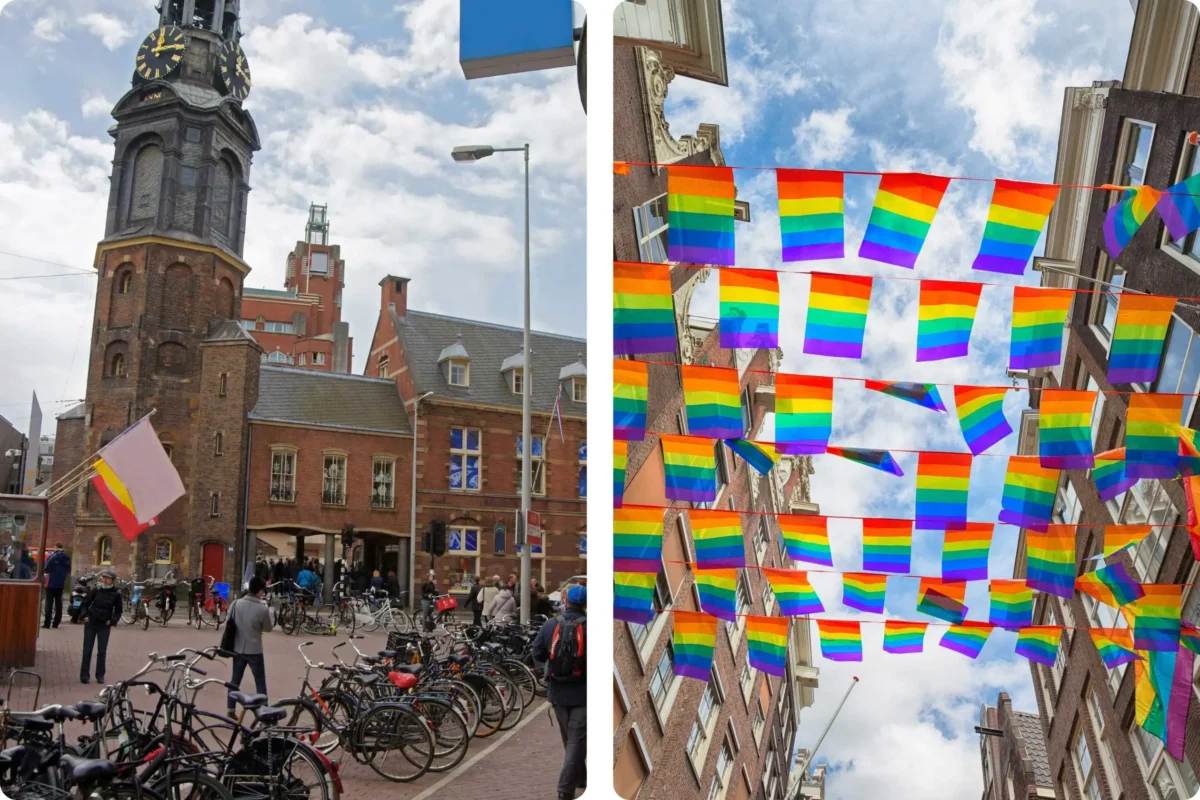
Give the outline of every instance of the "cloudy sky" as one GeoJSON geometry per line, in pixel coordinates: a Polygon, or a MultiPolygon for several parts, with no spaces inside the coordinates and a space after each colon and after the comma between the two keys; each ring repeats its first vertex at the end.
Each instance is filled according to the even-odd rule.
{"type": "MultiPolygon", "coordinates": [[[[584,337],[584,116],[572,69],[466,82],[458,65],[458,0],[320,2],[316,0],[256,0],[244,3],[243,40],[256,84],[246,106],[253,113],[264,144],[253,165],[245,259],[252,267],[247,286],[282,289],[284,257],[303,235],[309,202],[329,203],[332,242],[341,245],[348,272],[344,313],[356,341],[354,370],[360,373],[379,311],[379,280],[387,273],[410,277],[413,308],[519,326],[522,321],[522,166],[519,154],[502,154],[473,165],[456,165],[448,156],[454,144],[532,145],[533,324],[535,328],[584,337]]],[[[23,430],[28,422],[29,391],[36,390],[48,417],[83,396],[96,283],[91,265],[97,240],[102,239],[111,165],[110,110],[129,86],[138,42],[158,25],[153,0],[0,0],[0,52],[5,52],[9,78],[0,83],[0,216],[9,232],[0,246],[0,285],[6,332],[0,413],[23,430]]]]}
{"type": "MultiPolygon", "coordinates": [[[[723,150],[731,166],[781,166],[929,172],[950,175],[1051,181],[1064,88],[1121,76],[1134,16],[1128,0],[962,0],[932,3],[909,0],[858,0],[842,3],[770,3],[724,0],[731,86],[722,89],[679,78],[670,87],[668,117],[674,131],[692,131],[700,121],[720,124],[723,150]]],[[[982,785],[977,725],[980,705],[1006,690],[1017,708],[1037,712],[1027,662],[1013,655],[1015,635],[995,632],[977,663],[937,646],[942,628],[930,628],[923,656],[893,656],[881,653],[882,625],[864,624],[865,663],[842,666],[820,659],[821,685],[815,706],[803,712],[798,744],[810,748],[854,675],[862,678],[817,757],[829,763],[828,797],[956,800],[979,795],[982,785]]],[[[969,358],[918,365],[915,360],[917,281],[876,280],[862,362],[802,355],[808,277],[781,277],[783,370],[810,374],[935,382],[952,410],[952,384],[1005,385],[1011,291],[1003,286],[984,287],[969,358]]],[[[840,380],[836,384],[833,444],[876,448],[967,451],[954,414],[940,415],[840,380]]],[[[971,274],[991,193],[990,185],[952,182],[914,272],[851,257],[826,268],[879,276],[1018,282],[1003,276],[971,274]]],[[[825,514],[912,517],[916,455],[896,453],[907,476],[896,478],[828,456],[817,457],[813,497],[825,514]]],[[[780,267],[780,239],[774,176],[770,171],[738,171],[739,196],[750,201],[754,223],[738,227],[738,262],[744,266],[780,267]]],[[[1007,455],[1016,448],[1013,436],[973,462],[970,517],[979,521],[996,519],[1007,455]]],[[[871,209],[878,178],[847,177],[847,252],[855,253],[871,209]]],[[[858,522],[833,519],[830,526],[836,568],[852,572],[862,566],[858,522]]],[[[1017,530],[997,525],[990,563],[992,577],[1011,577],[1017,530]]],[[[941,535],[916,533],[913,573],[939,575],[941,535]]],[[[890,581],[888,612],[897,617],[917,620],[914,579],[890,581]]],[[[695,313],[716,317],[716,277],[698,291],[695,313]]],[[[987,620],[986,584],[968,592],[969,618],[987,620]]],[[[840,582],[816,578],[813,584],[840,617],[840,582]]],[[[1011,391],[1004,406],[1011,425],[1017,429],[1026,393],[1011,391]]]]}

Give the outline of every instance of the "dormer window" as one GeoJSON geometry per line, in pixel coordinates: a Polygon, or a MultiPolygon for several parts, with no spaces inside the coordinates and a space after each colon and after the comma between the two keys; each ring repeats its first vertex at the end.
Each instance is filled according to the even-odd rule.
{"type": "Polygon", "coordinates": [[[512,376],[511,383],[513,393],[519,395],[524,392],[524,373],[523,368],[514,368],[511,372],[512,376]]]}
{"type": "Polygon", "coordinates": [[[439,356],[439,362],[444,378],[450,386],[463,387],[469,386],[470,378],[470,357],[462,343],[461,336],[455,343],[443,349],[439,356]]]}
{"type": "Polygon", "coordinates": [[[567,383],[566,389],[572,401],[578,403],[586,403],[587,397],[586,388],[587,370],[580,353],[577,361],[562,368],[559,374],[559,381],[567,383]]]}
{"type": "Polygon", "coordinates": [[[465,360],[450,360],[448,370],[448,381],[451,385],[456,386],[465,387],[469,386],[469,362],[465,360]]]}
{"type": "Polygon", "coordinates": [[[571,382],[571,392],[572,400],[577,403],[587,403],[586,378],[573,378],[571,382]]]}

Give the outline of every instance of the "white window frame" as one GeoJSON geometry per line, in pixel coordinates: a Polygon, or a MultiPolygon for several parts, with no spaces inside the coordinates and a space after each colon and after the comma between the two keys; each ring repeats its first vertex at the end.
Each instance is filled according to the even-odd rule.
{"type": "Polygon", "coordinates": [[[753,692],[756,674],[756,671],[750,667],[748,658],[743,665],[742,671],[739,676],[739,685],[746,709],[749,710],[750,698],[753,692]]]}
{"type": "Polygon", "coordinates": [[[326,354],[322,352],[317,352],[313,354],[313,365],[324,365],[326,362],[326,354]]]}
{"type": "Polygon", "coordinates": [[[661,732],[665,735],[667,730],[667,723],[683,680],[674,670],[673,644],[668,642],[654,668],[647,678],[647,694],[661,732]],[[660,690],[655,691],[656,684],[660,690]]]}
{"type": "Polygon", "coordinates": [[[1118,524],[1149,524],[1153,526],[1150,534],[1135,547],[1133,553],[1134,567],[1140,583],[1154,583],[1162,566],[1168,540],[1178,515],[1172,503],[1158,480],[1142,480],[1125,493],[1122,509],[1118,517],[1118,524]]]}
{"type": "Polygon", "coordinates": [[[104,566],[108,566],[112,564],[113,543],[111,536],[103,535],[97,541],[97,563],[104,566]]]}
{"type": "Polygon", "coordinates": [[[761,748],[762,739],[766,726],[766,713],[763,707],[761,696],[756,698],[756,700],[753,711],[752,734],[757,750],[761,748]]]}
{"type": "Polygon", "coordinates": [[[704,762],[711,744],[725,699],[724,687],[714,666],[697,709],[695,717],[685,744],[685,753],[697,785],[702,787],[701,776],[704,762]],[[703,714],[707,704],[707,714],[703,714]]]}
{"type": "Polygon", "coordinates": [[[389,378],[390,357],[385,353],[380,355],[377,361],[377,374],[379,378],[389,378]]]}
{"type": "Polygon", "coordinates": [[[296,495],[296,468],[298,457],[298,452],[294,447],[271,446],[271,472],[268,493],[269,502],[294,504],[296,495]],[[290,459],[291,465],[290,472],[283,470],[284,462],[290,459]],[[277,479],[281,488],[277,497],[276,493],[277,479]],[[286,493],[281,489],[285,481],[288,485],[286,493]],[[277,458],[282,459],[277,466],[277,458]]]}
{"type": "Polygon", "coordinates": [[[524,371],[522,367],[514,367],[511,371],[511,375],[510,386],[514,395],[522,395],[524,388],[524,371]]]}
{"type": "Polygon", "coordinates": [[[470,383],[470,364],[468,360],[460,359],[450,359],[448,364],[447,379],[449,384],[453,386],[464,387],[468,387],[470,383]],[[461,374],[456,381],[456,369],[460,370],[461,374]]]}
{"type": "Polygon", "coordinates": [[[746,581],[745,570],[739,570],[735,590],[736,623],[723,619],[731,652],[736,655],[739,646],[745,630],[745,615],[753,608],[753,599],[746,581]]]}
{"type": "MultiPolygon", "coordinates": [[[[1200,272],[1200,231],[1192,231],[1179,242],[1172,241],[1164,225],[1160,246],[1161,250],[1194,272],[1200,272]]],[[[1177,164],[1173,184],[1180,182],[1200,172],[1200,146],[1185,142],[1181,151],[1179,160],[1177,164]]]]}
{"type": "Polygon", "coordinates": [[[264,321],[263,332],[272,333],[294,335],[294,326],[292,322],[286,322],[264,321]]]}
{"type": "Polygon", "coordinates": [[[330,506],[343,507],[347,505],[347,488],[348,454],[340,451],[323,450],[322,469],[322,490],[321,501],[323,506],[330,506]],[[335,478],[330,479],[329,472],[331,466],[337,464],[340,459],[340,474],[335,478]],[[331,479],[335,482],[334,491],[336,492],[338,483],[340,483],[340,495],[331,492],[329,487],[331,479]]]}
{"type": "Polygon", "coordinates": [[[760,514],[758,520],[753,537],[753,545],[757,564],[761,567],[768,553],[770,539],[766,514],[760,514]]]}
{"type": "Polygon", "coordinates": [[[1098,768],[1098,763],[1087,740],[1085,729],[1086,725],[1085,720],[1079,718],[1076,723],[1071,737],[1070,754],[1071,760],[1076,773],[1077,783],[1081,796],[1085,800],[1100,800],[1101,796],[1100,783],[1101,779],[1098,768]],[[1083,752],[1087,756],[1088,764],[1086,768],[1081,760],[1080,744],[1083,752]],[[1094,789],[1094,795],[1088,792],[1089,785],[1094,789]]]}
{"type": "Polygon", "coordinates": [[[571,379],[571,395],[573,402],[580,403],[587,403],[587,383],[585,378],[576,377],[571,379]]]}
{"type": "Polygon", "coordinates": [[[651,199],[632,209],[634,219],[635,235],[638,240],[639,259],[644,262],[666,263],[668,252],[667,248],[668,214],[666,193],[651,199]],[[650,209],[656,204],[660,204],[661,225],[651,229],[650,209]]]}
{"type": "Polygon", "coordinates": [[[396,460],[395,456],[378,455],[372,458],[371,508],[385,510],[395,509],[395,468],[396,460]],[[384,500],[378,500],[378,488],[381,484],[387,486],[387,494],[384,500]],[[386,476],[386,480],[382,479],[386,476]]]}
{"type": "Polygon", "coordinates": [[[481,492],[483,478],[482,471],[483,467],[482,452],[482,430],[477,428],[458,426],[452,426],[450,430],[451,439],[450,456],[448,466],[448,480],[449,490],[455,492],[481,492]],[[478,481],[478,485],[474,487],[469,487],[467,467],[470,457],[476,458],[478,481]],[[462,485],[457,487],[450,485],[450,469],[456,458],[460,461],[461,466],[460,470],[462,485]],[[452,446],[454,430],[461,431],[461,447],[456,449],[452,446]],[[468,447],[471,431],[476,434],[478,447],[472,450],[468,447]]]}
{"type": "Polygon", "coordinates": [[[479,557],[481,553],[481,547],[482,529],[477,526],[463,525],[453,525],[447,527],[447,555],[459,557],[479,557]],[[468,549],[466,545],[468,532],[474,532],[476,541],[474,549],[468,549]],[[452,547],[451,532],[458,532],[460,545],[458,548],[452,547]]]}
{"type": "MultiPolygon", "coordinates": [[[[1166,755],[1166,750],[1162,742],[1142,729],[1134,719],[1127,733],[1131,740],[1131,745],[1147,786],[1150,796],[1156,800],[1162,797],[1153,782],[1165,771],[1167,777],[1171,782],[1181,800],[1193,797],[1200,785],[1198,781],[1196,788],[1189,788],[1178,763],[1166,755]],[[1153,755],[1147,756],[1143,744],[1153,747],[1153,755]]],[[[1190,771],[1190,764],[1185,760],[1182,764],[1190,771]]]]}

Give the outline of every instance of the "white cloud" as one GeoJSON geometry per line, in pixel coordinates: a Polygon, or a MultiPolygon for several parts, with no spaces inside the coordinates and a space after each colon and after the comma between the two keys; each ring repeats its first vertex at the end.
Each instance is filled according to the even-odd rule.
{"type": "Polygon", "coordinates": [[[86,96],[81,106],[81,112],[85,118],[107,117],[113,109],[114,103],[99,93],[86,96]]]}
{"type": "Polygon", "coordinates": [[[114,16],[97,12],[84,15],[78,22],[95,36],[99,38],[107,49],[114,50],[119,48],[133,36],[132,30],[128,24],[114,16]]]}
{"type": "Polygon", "coordinates": [[[65,38],[61,30],[62,19],[56,14],[46,14],[35,21],[32,31],[34,37],[47,42],[60,42],[65,38]]]}
{"type": "Polygon", "coordinates": [[[840,162],[855,150],[855,131],[849,120],[852,110],[848,107],[842,107],[833,111],[815,110],[803,121],[793,129],[793,135],[796,141],[796,152],[802,165],[823,166],[840,162]]]}

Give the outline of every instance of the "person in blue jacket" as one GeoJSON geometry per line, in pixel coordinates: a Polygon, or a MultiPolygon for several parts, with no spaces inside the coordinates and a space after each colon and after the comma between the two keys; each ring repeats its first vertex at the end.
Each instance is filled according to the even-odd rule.
{"type": "Polygon", "coordinates": [[[62,618],[62,594],[71,571],[71,558],[62,548],[61,543],[56,543],[54,552],[50,555],[45,564],[44,571],[47,578],[45,607],[43,628],[58,628],[62,618]]]}

